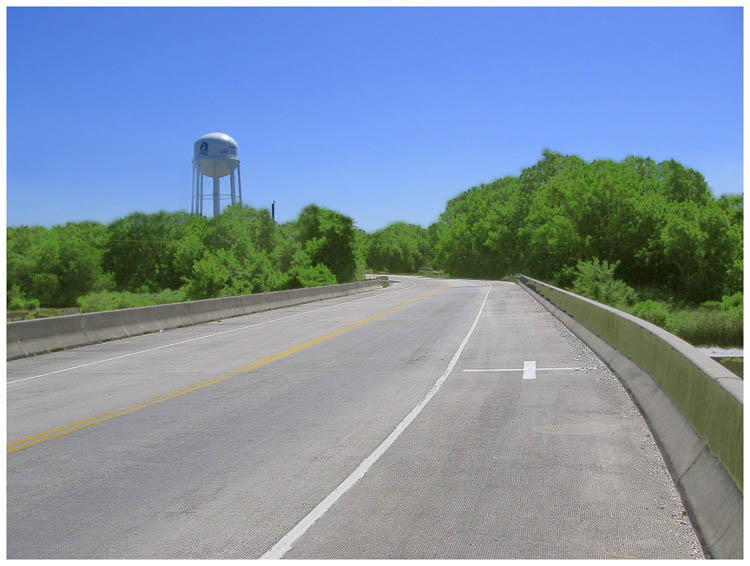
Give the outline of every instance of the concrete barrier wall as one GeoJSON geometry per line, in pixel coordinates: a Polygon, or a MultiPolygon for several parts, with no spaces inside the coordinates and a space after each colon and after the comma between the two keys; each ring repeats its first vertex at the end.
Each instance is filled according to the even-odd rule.
{"type": "Polygon", "coordinates": [[[26,356],[30,352],[43,352],[56,350],[83,344],[88,340],[83,330],[83,315],[77,314],[36,320],[12,322],[7,324],[7,359],[13,359],[26,356]]]}
{"type": "Polygon", "coordinates": [[[13,322],[7,324],[7,360],[115,339],[237,316],[331,298],[340,297],[383,287],[389,283],[386,277],[351,283],[273,292],[152,306],[13,322]]]}
{"type": "Polygon", "coordinates": [[[743,548],[743,384],[742,380],[683,340],[654,325],[629,314],[530,278],[519,277],[522,286],[584,341],[615,371],[640,407],[664,453],[668,465],[706,549],[714,558],[742,558],[743,548]]]}

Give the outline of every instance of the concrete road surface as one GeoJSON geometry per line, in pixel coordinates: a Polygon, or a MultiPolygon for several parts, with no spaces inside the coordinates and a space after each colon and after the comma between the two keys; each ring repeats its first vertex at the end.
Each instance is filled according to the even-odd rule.
{"type": "Polygon", "coordinates": [[[651,435],[624,389],[602,363],[524,291],[511,283],[392,277],[396,282],[387,289],[9,362],[7,366],[7,558],[702,558],[700,547],[651,435]]]}

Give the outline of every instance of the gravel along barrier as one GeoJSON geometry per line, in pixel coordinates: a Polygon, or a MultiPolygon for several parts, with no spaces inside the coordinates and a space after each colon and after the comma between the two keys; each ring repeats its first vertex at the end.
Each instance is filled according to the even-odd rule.
{"type": "Polygon", "coordinates": [[[7,323],[7,360],[15,359],[74,347],[201,323],[354,294],[384,287],[389,284],[388,277],[379,277],[359,282],[203,300],[63,316],[7,323]]]}
{"type": "Polygon", "coordinates": [[[650,323],[608,306],[524,276],[514,276],[514,280],[593,350],[619,377],[643,413],[658,443],[707,554],[715,558],[743,558],[743,383],[741,379],[685,341],[650,323]]]}

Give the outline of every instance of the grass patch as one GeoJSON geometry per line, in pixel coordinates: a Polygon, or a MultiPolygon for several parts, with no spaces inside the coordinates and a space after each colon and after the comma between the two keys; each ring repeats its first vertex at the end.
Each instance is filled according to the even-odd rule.
{"type": "Polygon", "coordinates": [[[676,308],[663,301],[647,300],[636,304],[627,310],[636,316],[663,328],[695,346],[743,347],[743,317],[742,306],[731,306],[731,302],[711,302],[692,308],[676,308]]]}
{"type": "Polygon", "coordinates": [[[706,310],[700,308],[696,309],[682,310],[671,313],[666,319],[665,329],[692,344],[698,346],[722,346],[726,347],[737,346],[742,347],[743,341],[743,322],[742,317],[730,312],[706,310]]]}
{"type": "Polygon", "coordinates": [[[697,307],[687,308],[676,308],[663,301],[648,300],[636,304],[627,310],[636,316],[663,328],[696,346],[743,346],[743,321],[742,308],[725,308],[720,302],[709,302],[697,307]]]}

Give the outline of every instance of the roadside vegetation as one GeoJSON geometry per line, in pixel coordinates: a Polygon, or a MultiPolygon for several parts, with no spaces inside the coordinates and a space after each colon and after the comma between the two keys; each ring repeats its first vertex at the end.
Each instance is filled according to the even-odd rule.
{"type": "Polygon", "coordinates": [[[743,295],[740,291],[730,296],[723,296],[720,301],[706,301],[697,305],[681,301],[667,301],[649,298],[643,300],[639,299],[639,295],[648,296],[649,292],[645,291],[641,294],[613,276],[617,264],[611,265],[595,259],[591,261],[582,261],[577,264],[571,290],[576,293],[625,311],[665,329],[694,345],[729,346],[743,346],[743,295]]]}
{"type": "Polygon", "coordinates": [[[135,213],[105,225],[93,222],[70,223],[50,228],[21,226],[7,228],[7,306],[9,311],[78,306],[83,312],[346,282],[360,279],[366,271],[493,279],[521,273],[573,291],[627,311],[663,327],[694,344],[733,346],[742,345],[743,199],[741,195],[714,197],[701,174],[673,160],[658,163],[648,158],[631,156],[621,161],[584,159],[545,150],[540,160],[516,176],[508,176],[466,190],[449,201],[439,219],[428,228],[398,221],[370,234],[357,228],[351,218],[311,204],[293,221],[275,225],[267,210],[235,205],[211,219],[180,212],[135,213]]]}
{"type": "Polygon", "coordinates": [[[366,269],[361,240],[350,218],[336,212],[312,205],[305,208],[295,221],[276,225],[267,210],[235,205],[226,209],[220,216],[210,219],[181,212],[135,213],[105,225],[93,222],[70,223],[50,228],[22,226],[7,228],[7,311],[26,311],[33,315],[45,309],[77,306],[81,312],[88,312],[346,282],[361,279],[366,269]]]}

